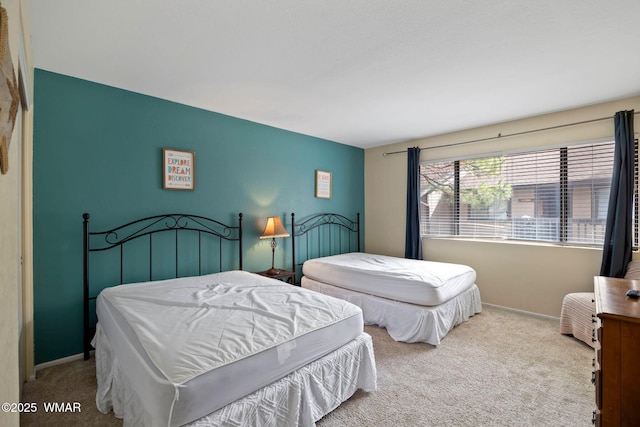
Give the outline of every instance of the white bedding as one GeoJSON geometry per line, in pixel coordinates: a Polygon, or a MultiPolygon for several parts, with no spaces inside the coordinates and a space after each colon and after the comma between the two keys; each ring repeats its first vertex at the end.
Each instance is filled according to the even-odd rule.
{"type": "Polygon", "coordinates": [[[302,287],[351,302],[362,308],[365,324],[380,326],[386,328],[389,334],[394,340],[408,343],[423,342],[433,345],[439,345],[441,341],[453,327],[468,320],[469,318],[482,310],[481,298],[478,287],[474,284],[457,296],[437,306],[422,306],[393,300],[346,289],[303,277],[301,283],[302,287]]]}
{"type": "MultiPolygon", "coordinates": [[[[372,339],[368,334],[363,333],[353,341],[317,360],[260,389],[184,426],[188,427],[223,426],[254,426],[271,427],[294,426],[312,426],[321,418],[336,408],[358,389],[372,391],[377,388],[377,378],[372,339]]],[[[147,410],[133,386],[131,379],[123,370],[99,324],[94,341],[97,345],[95,354],[98,389],[96,400],[98,408],[105,413],[112,409],[117,417],[124,420],[124,427],[155,425],[154,418],[147,410]]]]}
{"type": "MultiPolygon", "coordinates": [[[[204,276],[119,286],[104,290],[98,298],[97,309],[100,331],[105,339],[96,341],[96,354],[105,354],[99,347],[106,344],[113,349],[113,359],[117,366],[104,366],[103,378],[116,368],[123,373],[152,425],[182,425],[203,417],[244,396],[264,387],[344,345],[362,334],[363,324],[361,309],[342,300],[330,298],[271,279],[245,272],[233,271],[204,276]]],[[[113,403],[112,390],[116,385],[109,383],[99,386],[97,398],[99,410],[108,411],[113,403]]]]}
{"type": "Polygon", "coordinates": [[[476,273],[474,269],[465,265],[416,260],[364,253],[355,252],[307,260],[303,265],[303,275],[309,279],[343,288],[404,302],[427,306],[434,306],[442,304],[468,289],[475,283],[476,273]]]}

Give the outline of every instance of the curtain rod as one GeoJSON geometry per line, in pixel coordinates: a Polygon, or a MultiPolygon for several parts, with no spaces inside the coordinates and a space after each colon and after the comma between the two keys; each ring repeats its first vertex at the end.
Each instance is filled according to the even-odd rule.
{"type": "MultiPolygon", "coordinates": [[[[418,147],[423,150],[439,148],[443,148],[474,143],[509,137],[551,130],[572,126],[579,125],[611,119],[614,117],[602,117],[600,118],[592,119],[583,121],[542,128],[507,134],[503,135],[499,132],[497,136],[494,136],[478,139],[460,142],[428,147],[418,147]]],[[[401,151],[385,152],[381,155],[385,156],[402,153],[406,153],[408,150],[399,150],[401,151]]],[[[634,115],[640,114],[640,112],[634,112],[634,115]]]]}

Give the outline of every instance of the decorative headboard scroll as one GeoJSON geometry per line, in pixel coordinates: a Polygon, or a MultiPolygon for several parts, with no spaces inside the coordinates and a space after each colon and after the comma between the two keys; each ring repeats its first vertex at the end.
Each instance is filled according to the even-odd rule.
{"type": "Polygon", "coordinates": [[[360,252],[361,248],[360,239],[360,214],[356,213],[356,219],[352,220],[343,215],[332,213],[319,213],[306,218],[299,223],[295,223],[295,214],[291,213],[292,242],[292,268],[296,275],[296,279],[301,276],[301,265],[308,259],[351,252],[360,252]]]}
{"type": "Polygon", "coordinates": [[[234,269],[242,270],[242,212],[238,216],[238,225],[232,226],[206,217],[186,214],[163,214],[136,220],[106,231],[90,231],[90,214],[83,213],[83,279],[84,301],[84,359],[88,359],[91,348],[90,341],[95,330],[90,303],[96,299],[100,289],[129,282],[148,281],[198,275],[234,269]],[[90,271],[90,254],[105,253],[102,263],[95,263],[97,273],[90,271]],[[228,242],[237,242],[237,259],[224,251],[228,242]],[[115,277],[111,272],[119,270],[119,276],[115,277]],[[111,268],[113,262],[119,268],[111,268]],[[108,264],[108,269],[100,264],[108,264]]]}

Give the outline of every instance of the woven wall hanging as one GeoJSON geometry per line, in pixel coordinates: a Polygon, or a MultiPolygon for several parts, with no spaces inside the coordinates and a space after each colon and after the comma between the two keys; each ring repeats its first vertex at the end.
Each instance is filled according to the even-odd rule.
{"type": "Polygon", "coordinates": [[[5,175],[8,171],[9,165],[9,146],[19,105],[19,92],[9,47],[8,33],[8,16],[5,8],[0,7],[0,172],[5,175]]]}

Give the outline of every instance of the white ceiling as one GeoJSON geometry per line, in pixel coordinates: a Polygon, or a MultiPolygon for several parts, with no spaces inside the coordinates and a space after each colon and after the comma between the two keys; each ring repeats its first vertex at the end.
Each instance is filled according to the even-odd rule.
{"type": "Polygon", "coordinates": [[[333,0],[30,0],[34,65],[39,68],[350,145],[366,148],[632,96],[640,94],[640,0],[333,0]]]}

